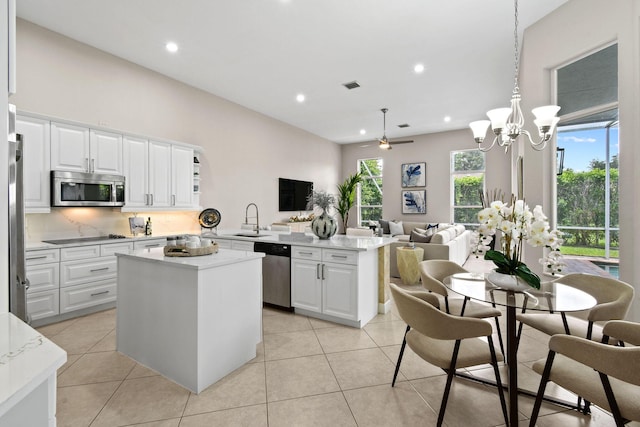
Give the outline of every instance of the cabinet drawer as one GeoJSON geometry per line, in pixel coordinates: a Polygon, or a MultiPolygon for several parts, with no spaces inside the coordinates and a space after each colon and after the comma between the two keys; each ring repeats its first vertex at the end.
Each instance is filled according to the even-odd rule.
{"type": "Polygon", "coordinates": [[[27,292],[31,293],[57,289],[59,288],[59,263],[55,263],[51,264],[46,264],[28,267],[26,274],[30,284],[27,292]]]}
{"type": "Polygon", "coordinates": [[[291,257],[298,259],[307,259],[311,260],[320,261],[322,257],[322,251],[320,248],[306,247],[296,246],[292,246],[291,257]]]}
{"type": "Polygon", "coordinates": [[[226,249],[231,249],[231,240],[221,239],[220,240],[216,239],[216,243],[218,244],[219,248],[226,249]]]}
{"type": "Polygon", "coordinates": [[[27,312],[31,319],[32,320],[36,320],[60,314],[59,313],[59,289],[27,294],[27,312]]]}
{"type": "Polygon", "coordinates": [[[100,245],[91,245],[87,246],[83,246],[62,248],[60,257],[61,261],[68,261],[91,258],[95,258],[100,256],[100,245]]]}
{"type": "Polygon", "coordinates": [[[231,241],[231,249],[244,251],[248,251],[253,252],[254,248],[254,242],[236,241],[231,241]]]}
{"type": "Polygon", "coordinates": [[[343,250],[331,249],[323,249],[322,254],[322,260],[326,262],[331,262],[335,263],[357,265],[358,255],[356,251],[343,250]]]}
{"type": "Polygon", "coordinates": [[[166,238],[161,238],[163,239],[153,239],[134,242],[133,245],[134,250],[145,249],[147,249],[166,246],[166,238]]]}
{"type": "Polygon", "coordinates": [[[60,313],[65,313],[105,303],[111,302],[116,300],[116,280],[112,279],[88,284],[68,287],[60,289],[60,313]]]}
{"type": "Polygon", "coordinates": [[[116,252],[127,253],[133,249],[133,242],[122,242],[124,243],[106,244],[100,246],[100,256],[104,257],[105,256],[113,256],[116,252]]]}
{"type": "Polygon", "coordinates": [[[30,250],[25,252],[25,258],[26,266],[36,265],[57,262],[60,260],[60,249],[45,249],[43,250],[30,250]]]}
{"type": "Polygon", "coordinates": [[[60,287],[65,287],[75,285],[116,277],[117,269],[117,260],[115,256],[110,257],[106,257],[89,260],[61,262],[60,287]]]}

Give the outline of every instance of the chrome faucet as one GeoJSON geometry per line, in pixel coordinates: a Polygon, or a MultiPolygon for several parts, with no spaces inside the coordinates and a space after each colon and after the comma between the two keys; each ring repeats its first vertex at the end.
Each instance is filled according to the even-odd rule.
{"type": "Polygon", "coordinates": [[[259,229],[260,231],[259,224],[259,217],[258,208],[256,204],[255,203],[251,203],[247,205],[245,212],[245,224],[248,224],[248,209],[252,204],[255,208],[256,212],[255,217],[256,221],[255,228],[256,234],[259,234],[259,229]]]}

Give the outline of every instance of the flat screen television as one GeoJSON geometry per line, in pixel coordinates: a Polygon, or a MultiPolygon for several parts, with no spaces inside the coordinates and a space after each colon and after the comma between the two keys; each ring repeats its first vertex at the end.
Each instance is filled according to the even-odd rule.
{"type": "Polygon", "coordinates": [[[313,183],[305,181],[295,180],[283,178],[279,178],[279,211],[303,211],[307,210],[307,197],[313,192],[313,183]]]}

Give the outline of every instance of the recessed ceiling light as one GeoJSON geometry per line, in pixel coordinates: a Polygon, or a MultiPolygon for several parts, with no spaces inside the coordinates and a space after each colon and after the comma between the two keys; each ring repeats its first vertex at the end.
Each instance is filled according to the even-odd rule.
{"type": "Polygon", "coordinates": [[[303,94],[299,94],[296,96],[296,100],[300,103],[304,102],[305,100],[305,95],[303,94]]]}
{"type": "Polygon", "coordinates": [[[451,121],[451,117],[449,116],[445,116],[444,118],[444,122],[448,122],[447,123],[451,121]]]}
{"type": "Polygon", "coordinates": [[[365,135],[366,134],[366,130],[365,129],[361,129],[360,132],[361,135],[365,135]]]}
{"type": "Polygon", "coordinates": [[[168,42],[165,47],[169,52],[174,53],[178,51],[178,45],[174,42],[168,42]]]}
{"type": "Polygon", "coordinates": [[[423,72],[425,68],[424,65],[419,63],[414,66],[414,72],[418,74],[422,73],[423,72]]]}

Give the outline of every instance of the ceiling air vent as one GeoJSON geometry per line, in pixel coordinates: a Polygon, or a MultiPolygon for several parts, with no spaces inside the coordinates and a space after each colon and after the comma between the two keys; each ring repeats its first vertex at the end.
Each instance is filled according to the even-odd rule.
{"type": "Polygon", "coordinates": [[[351,81],[353,82],[344,83],[343,86],[350,90],[361,87],[357,81],[351,81]]]}
{"type": "Polygon", "coordinates": [[[406,128],[410,127],[410,125],[406,123],[402,124],[399,124],[398,127],[401,128],[406,128]]]}

